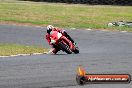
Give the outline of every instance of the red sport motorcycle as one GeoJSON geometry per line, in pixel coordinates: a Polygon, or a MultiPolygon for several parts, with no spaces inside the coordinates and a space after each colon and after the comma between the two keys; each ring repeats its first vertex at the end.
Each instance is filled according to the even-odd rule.
{"type": "Polygon", "coordinates": [[[60,33],[56,31],[52,31],[50,32],[51,44],[53,44],[57,46],[57,49],[58,47],[60,51],[61,50],[67,53],[68,54],[74,53],[77,54],[79,53],[79,48],[76,46],[68,39],[60,33]]]}

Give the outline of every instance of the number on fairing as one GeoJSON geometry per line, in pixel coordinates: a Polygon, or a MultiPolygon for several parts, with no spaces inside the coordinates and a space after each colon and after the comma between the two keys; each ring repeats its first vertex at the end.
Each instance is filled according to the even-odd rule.
{"type": "Polygon", "coordinates": [[[60,33],[58,33],[58,39],[63,35],[60,33]]]}

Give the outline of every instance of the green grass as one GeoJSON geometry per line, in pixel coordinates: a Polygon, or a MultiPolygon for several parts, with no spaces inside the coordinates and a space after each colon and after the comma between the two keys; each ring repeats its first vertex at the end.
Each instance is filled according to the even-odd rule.
{"type": "Polygon", "coordinates": [[[48,49],[40,47],[34,46],[27,46],[15,44],[0,44],[0,56],[6,56],[20,54],[28,54],[39,53],[43,53],[48,51],[48,49]]]}
{"type": "Polygon", "coordinates": [[[112,28],[108,28],[107,25],[110,22],[119,21],[123,20],[124,21],[132,21],[132,6],[117,6],[99,5],[89,5],[71,4],[63,4],[57,3],[59,4],[53,3],[47,3],[41,2],[43,3],[37,2],[23,2],[14,0],[11,2],[1,1],[0,6],[0,21],[3,22],[9,22],[26,23],[30,23],[32,24],[46,26],[44,25],[51,24],[59,27],[68,28],[83,28],[102,29],[108,29],[121,30],[125,30],[132,31],[132,28],[123,27],[123,28],[118,27],[112,28]]]}

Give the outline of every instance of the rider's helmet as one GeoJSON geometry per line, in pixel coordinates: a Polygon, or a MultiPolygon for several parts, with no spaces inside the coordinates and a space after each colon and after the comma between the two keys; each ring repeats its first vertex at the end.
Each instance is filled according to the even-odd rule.
{"type": "Polygon", "coordinates": [[[48,25],[47,28],[47,33],[49,33],[49,35],[52,30],[53,29],[55,28],[51,25],[48,25]]]}

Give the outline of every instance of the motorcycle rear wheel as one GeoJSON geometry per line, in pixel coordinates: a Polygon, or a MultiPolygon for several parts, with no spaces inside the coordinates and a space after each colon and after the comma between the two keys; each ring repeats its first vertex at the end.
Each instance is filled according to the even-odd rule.
{"type": "Polygon", "coordinates": [[[61,41],[59,44],[60,48],[68,54],[71,54],[72,52],[69,47],[70,46],[63,44],[61,41]]]}

